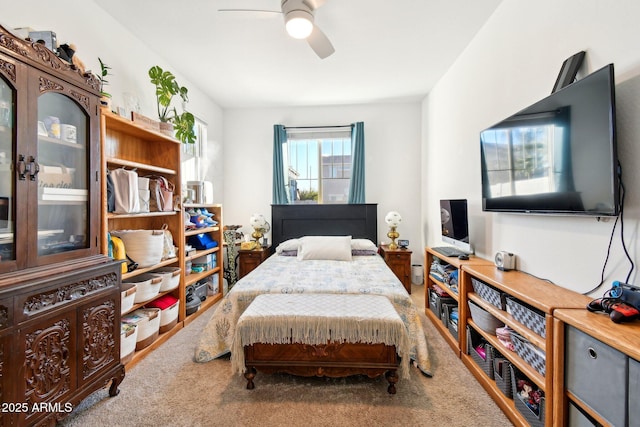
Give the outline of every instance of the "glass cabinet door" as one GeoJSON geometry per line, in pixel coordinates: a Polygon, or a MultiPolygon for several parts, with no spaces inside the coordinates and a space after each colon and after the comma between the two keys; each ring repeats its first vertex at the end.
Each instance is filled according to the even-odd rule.
{"type": "Polygon", "coordinates": [[[89,119],[84,111],[70,97],[54,92],[47,92],[38,97],[37,148],[38,157],[31,164],[32,172],[31,179],[38,179],[37,240],[38,256],[44,256],[88,247],[89,217],[89,197],[87,167],[89,163],[88,136],[89,119]]]}
{"type": "Polygon", "coordinates": [[[4,79],[0,78],[0,262],[16,260],[15,229],[15,206],[13,168],[15,132],[14,119],[14,102],[15,92],[12,87],[7,84],[4,79]]]}

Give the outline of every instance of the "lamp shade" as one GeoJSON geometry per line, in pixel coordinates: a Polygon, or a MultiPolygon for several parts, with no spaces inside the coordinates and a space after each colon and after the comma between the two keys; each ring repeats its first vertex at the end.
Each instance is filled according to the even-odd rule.
{"type": "Polygon", "coordinates": [[[251,215],[250,220],[250,225],[255,229],[260,229],[264,228],[267,222],[263,215],[261,214],[256,214],[258,213],[251,215]]]}
{"type": "Polygon", "coordinates": [[[385,217],[385,222],[391,227],[397,227],[400,223],[402,219],[401,215],[396,211],[389,211],[385,217]]]}
{"type": "Polygon", "coordinates": [[[292,10],[285,15],[285,26],[288,33],[291,37],[298,39],[305,39],[310,35],[313,29],[313,15],[307,11],[301,10],[292,10]]]}

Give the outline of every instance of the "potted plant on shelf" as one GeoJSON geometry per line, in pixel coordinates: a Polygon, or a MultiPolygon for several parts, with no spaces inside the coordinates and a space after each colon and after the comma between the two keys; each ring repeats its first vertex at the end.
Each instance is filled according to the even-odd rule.
{"type": "Polygon", "coordinates": [[[110,109],[111,105],[111,100],[112,94],[105,92],[105,86],[109,84],[108,80],[105,78],[110,74],[109,70],[112,69],[102,61],[100,57],[98,57],[99,62],[101,71],[100,75],[97,77],[100,82],[100,91],[101,97],[100,101],[101,105],[105,107],[110,109]]]}
{"type": "Polygon", "coordinates": [[[169,132],[175,131],[175,137],[184,143],[195,143],[196,137],[194,128],[195,120],[193,114],[185,110],[184,106],[188,101],[188,88],[181,86],[176,82],[175,76],[170,71],[164,71],[160,66],[154,66],[149,69],[149,75],[151,82],[156,88],[156,96],[158,112],[158,116],[161,122],[172,125],[172,129],[169,132]],[[183,112],[179,114],[176,108],[172,104],[172,100],[177,94],[182,100],[183,112]]]}

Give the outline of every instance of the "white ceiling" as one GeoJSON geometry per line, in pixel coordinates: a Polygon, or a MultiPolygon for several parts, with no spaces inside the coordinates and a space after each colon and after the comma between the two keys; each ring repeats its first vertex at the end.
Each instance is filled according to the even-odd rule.
{"type": "Polygon", "coordinates": [[[329,0],[316,11],[315,22],[331,40],[337,52],[323,60],[319,59],[304,40],[292,39],[285,33],[282,14],[247,12],[218,12],[223,8],[261,9],[280,10],[280,0],[157,0],[150,1],[112,0],[94,0],[96,4],[111,15],[169,63],[173,71],[184,76],[223,108],[354,104],[421,100],[452,64],[497,7],[501,0],[329,0]]]}

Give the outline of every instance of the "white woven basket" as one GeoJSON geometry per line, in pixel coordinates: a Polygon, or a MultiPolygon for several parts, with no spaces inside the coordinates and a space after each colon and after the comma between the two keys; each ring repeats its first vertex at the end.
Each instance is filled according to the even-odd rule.
{"type": "Polygon", "coordinates": [[[163,230],[112,230],[111,234],[122,239],[125,247],[125,251],[127,256],[137,263],[140,268],[149,267],[159,263],[162,259],[164,243],[164,234],[163,230]]]}

